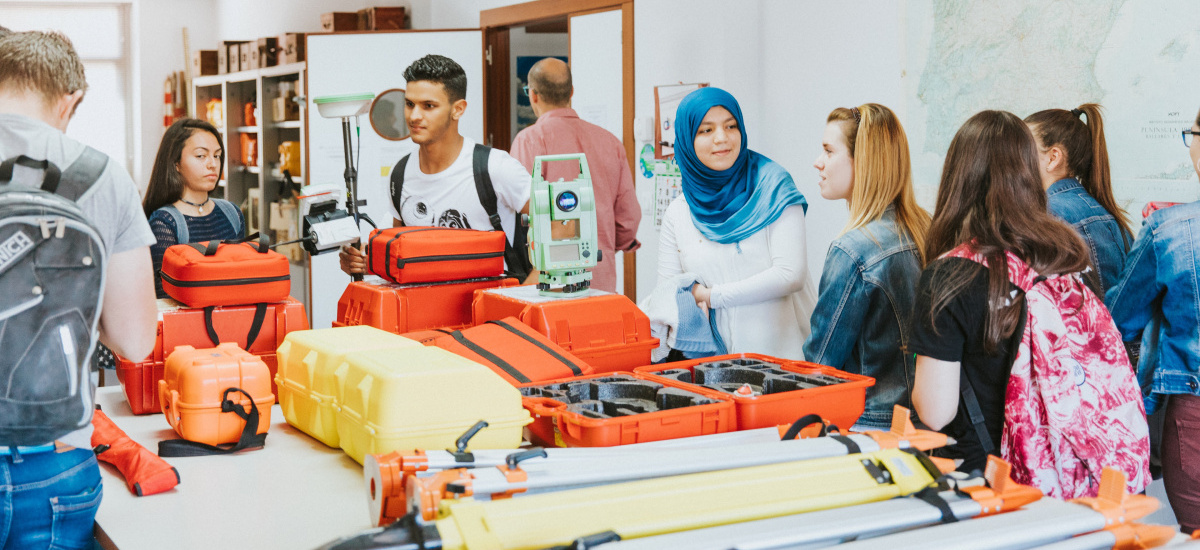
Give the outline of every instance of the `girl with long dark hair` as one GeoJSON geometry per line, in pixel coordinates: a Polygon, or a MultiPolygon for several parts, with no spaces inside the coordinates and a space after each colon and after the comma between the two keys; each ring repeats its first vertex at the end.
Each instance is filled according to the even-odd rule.
{"type": "Polygon", "coordinates": [[[1017,347],[1011,337],[1023,321],[1023,294],[1009,281],[1007,253],[1011,253],[1043,276],[1083,272],[1090,264],[1084,243],[1071,227],[1047,212],[1047,199],[1040,182],[1036,144],[1028,127],[1016,115],[1001,111],[985,111],[972,116],[954,136],[946,156],[933,217],[926,241],[925,257],[931,259],[918,282],[910,349],[917,354],[913,401],[922,422],[955,438],[958,444],[947,450],[950,457],[962,460],[960,471],[983,469],[987,454],[960,400],[960,377],[966,377],[975,390],[992,448],[999,449],[1005,416],[1005,390],[1017,347]],[[963,258],[941,256],[964,244],[986,260],[988,266],[963,258]]]}
{"type": "Polygon", "coordinates": [[[1117,203],[1113,194],[1109,161],[1100,106],[1090,102],[1072,110],[1054,109],[1040,111],[1025,118],[1037,142],[1040,178],[1048,196],[1048,211],[1072,226],[1085,242],[1093,265],[1098,272],[1102,291],[1111,288],[1120,276],[1134,235],[1124,213],[1117,203]]]}
{"type": "Polygon", "coordinates": [[[156,292],[159,298],[167,298],[161,284],[161,266],[164,253],[171,245],[214,240],[231,240],[243,237],[245,222],[239,209],[230,202],[209,196],[223,175],[224,151],[221,136],[214,126],[205,121],[194,119],[181,119],[169,127],[160,143],[143,203],[143,207],[157,241],[151,248],[155,279],[156,292]]]}

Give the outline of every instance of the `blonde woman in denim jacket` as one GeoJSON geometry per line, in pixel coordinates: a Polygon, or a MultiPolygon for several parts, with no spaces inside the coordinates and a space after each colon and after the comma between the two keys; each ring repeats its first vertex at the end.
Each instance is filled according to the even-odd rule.
{"type": "MultiPolygon", "coordinates": [[[[1200,529],[1200,348],[1196,345],[1200,337],[1200,269],[1195,262],[1200,250],[1200,205],[1198,201],[1153,212],[1147,219],[1130,252],[1121,279],[1106,293],[1106,303],[1126,342],[1143,341],[1143,348],[1138,367],[1138,378],[1142,385],[1147,413],[1151,414],[1166,404],[1162,442],[1162,467],[1166,491],[1182,530],[1187,534],[1200,529]],[[1157,331],[1142,339],[1145,330],[1157,331]],[[1157,344],[1147,347],[1146,342],[1157,344]]],[[[1191,163],[1200,176],[1200,117],[1199,113],[1191,128],[1183,131],[1183,141],[1189,148],[1191,163]]]]}
{"type": "Polygon", "coordinates": [[[858,423],[860,427],[885,428],[890,424],[894,404],[911,408],[911,393],[915,359],[906,351],[916,284],[924,264],[921,249],[931,217],[915,203],[907,138],[893,111],[881,105],[870,103],[854,108],[839,108],[830,113],[822,142],[823,151],[813,166],[819,170],[821,195],[828,200],[846,199],[850,212],[850,222],[829,248],[820,284],[818,302],[811,318],[812,332],[804,346],[806,360],[875,378],[876,384],[868,389],[866,408],[858,423]]]}

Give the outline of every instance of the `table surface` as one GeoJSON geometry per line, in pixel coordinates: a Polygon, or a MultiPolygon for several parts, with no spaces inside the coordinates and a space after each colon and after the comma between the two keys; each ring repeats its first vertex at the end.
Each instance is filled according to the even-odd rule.
{"type": "MultiPolygon", "coordinates": [[[[169,492],[139,498],[129,491],[116,467],[100,462],[105,495],[96,517],[96,536],[103,547],[130,550],[157,548],[191,549],[232,548],[315,548],[331,540],[371,528],[361,466],[339,449],[330,448],[287,424],[278,405],[271,410],[271,425],[264,448],[227,455],[166,458],[179,472],[181,483],[169,492]]],[[[120,387],[98,388],[96,399],[108,416],[134,440],[156,453],[158,441],[178,437],[161,414],[133,416],[120,387]]]]}

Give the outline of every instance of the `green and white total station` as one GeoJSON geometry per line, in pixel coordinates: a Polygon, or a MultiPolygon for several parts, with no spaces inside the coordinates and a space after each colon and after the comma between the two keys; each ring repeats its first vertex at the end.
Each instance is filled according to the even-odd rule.
{"type": "Polygon", "coordinates": [[[596,266],[602,256],[598,245],[596,211],[592,182],[585,155],[579,154],[536,156],[532,177],[529,237],[531,262],[540,272],[537,285],[540,294],[550,296],[585,292],[590,287],[592,274],[588,269],[596,266]],[[578,160],[579,173],[575,180],[548,182],[544,180],[542,167],[545,162],[578,160]],[[551,290],[552,285],[562,285],[561,290],[551,290]]]}

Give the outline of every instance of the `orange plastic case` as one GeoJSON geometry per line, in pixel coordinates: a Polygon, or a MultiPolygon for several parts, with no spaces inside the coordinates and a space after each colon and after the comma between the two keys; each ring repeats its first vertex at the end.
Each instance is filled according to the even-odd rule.
{"type": "Polygon", "coordinates": [[[673,439],[733,431],[736,427],[734,404],[727,394],[701,387],[684,384],[635,372],[578,377],[521,386],[523,406],[532,414],[534,421],[526,427],[528,439],[535,445],[547,446],[604,447],[673,439]],[[637,412],[644,407],[636,402],[652,399],[659,410],[651,412],[637,412]]]}
{"type": "Polygon", "coordinates": [[[644,374],[650,379],[681,383],[688,387],[701,387],[726,394],[736,403],[737,430],[756,429],[790,423],[805,415],[816,414],[842,428],[849,429],[864,412],[866,388],[875,384],[873,378],[807,362],[794,361],[756,354],[744,353],[639,367],[633,372],[644,374]],[[697,366],[706,365],[698,374],[697,366]]]}
{"type": "Polygon", "coordinates": [[[400,227],[374,230],[369,237],[367,249],[368,269],[374,274],[397,283],[441,282],[502,275],[504,271],[505,236],[503,232],[441,227],[400,227]]]}
{"type": "MultiPolygon", "coordinates": [[[[133,362],[119,357],[116,370],[133,414],[151,414],[161,412],[157,383],[164,378],[164,359],[178,346],[186,345],[196,348],[210,348],[214,346],[207,332],[204,309],[187,308],[172,300],[158,300],[159,320],[155,345],[151,355],[141,362],[133,362]]],[[[248,351],[261,357],[273,376],[277,368],[276,350],[290,331],[308,329],[308,320],[302,303],[290,297],[285,301],[267,305],[259,332],[248,351]]],[[[232,342],[244,348],[256,313],[256,305],[216,307],[212,310],[213,327],[221,342],[232,342]]],[[[275,392],[273,379],[271,389],[275,392]]]]}
{"type": "Polygon", "coordinates": [[[268,248],[268,241],[263,240],[258,243],[222,243],[214,241],[173,245],[163,255],[161,274],[163,290],[174,299],[193,307],[232,305],[280,301],[287,297],[290,287],[290,269],[287,257],[268,248]]]}
{"type": "Polygon", "coordinates": [[[373,282],[351,282],[339,299],[334,327],[362,325],[367,325],[397,334],[434,328],[468,326],[472,324],[471,303],[476,290],[507,287],[519,284],[515,278],[490,278],[446,283],[401,285],[377,280],[373,282]]]}
{"type": "MultiPolygon", "coordinates": [[[[224,391],[229,388],[239,388],[252,396],[260,414],[258,434],[266,433],[270,425],[270,413],[275,400],[271,390],[270,373],[262,358],[247,352],[232,343],[224,343],[215,348],[199,349],[188,346],[178,347],[167,360],[163,379],[159,383],[159,399],[162,404],[162,411],[172,427],[184,439],[212,445],[238,442],[246,422],[234,412],[221,412],[224,391]]],[[[229,398],[243,407],[249,407],[250,401],[239,393],[229,393],[229,398]]]]}
{"type": "Polygon", "coordinates": [[[594,372],[588,364],[549,341],[546,337],[514,318],[509,317],[461,330],[451,332],[433,340],[429,345],[444,349],[462,357],[486,366],[511,384],[515,385],[539,382],[567,377],[588,375],[594,372]]]}
{"type": "Polygon", "coordinates": [[[623,295],[602,293],[591,289],[581,298],[556,298],[539,296],[535,285],[476,291],[472,307],[474,324],[514,316],[593,367],[596,373],[627,371],[651,363],[651,351],[658,346],[658,339],[651,336],[649,319],[633,302],[623,295]]]}

